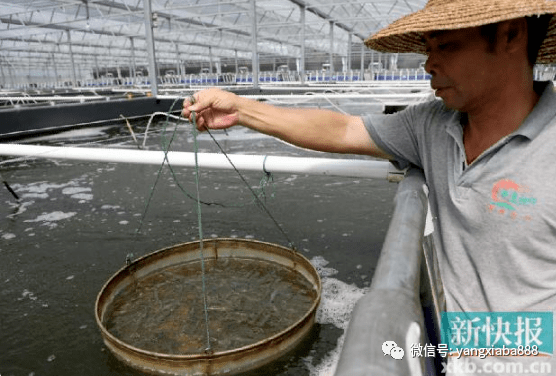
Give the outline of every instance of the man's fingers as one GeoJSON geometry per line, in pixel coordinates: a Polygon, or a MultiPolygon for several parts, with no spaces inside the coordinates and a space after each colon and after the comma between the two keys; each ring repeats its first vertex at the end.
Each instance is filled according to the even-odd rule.
{"type": "Polygon", "coordinates": [[[183,102],[183,106],[182,115],[192,121],[191,116],[193,112],[197,113],[197,114],[201,111],[200,105],[197,99],[194,94],[185,98],[183,102]]]}
{"type": "MultiPolygon", "coordinates": [[[[207,129],[206,125],[205,124],[205,119],[202,117],[197,116],[196,121],[195,123],[198,130],[201,131],[206,131],[207,129]]],[[[192,118],[191,120],[193,120],[192,118]]]]}
{"type": "Polygon", "coordinates": [[[224,93],[215,89],[208,89],[193,94],[185,98],[183,102],[183,109],[182,113],[184,117],[188,118],[191,123],[196,123],[198,131],[204,131],[208,129],[222,129],[227,128],[234,124],[235,115],[227,108],[231,106],[225,105],[220,109],[222,98],[224,97],[224,93]]]}
{"type": "Polygon", "coordinates": [[[192,111],[197,111],[197,109],[195,108],[190,108],[190,107],[195,105],[198,102],[194,94],[192,94],[184,99],[183,104],[183,108],[185,112],[185,110],[192,111]]]}

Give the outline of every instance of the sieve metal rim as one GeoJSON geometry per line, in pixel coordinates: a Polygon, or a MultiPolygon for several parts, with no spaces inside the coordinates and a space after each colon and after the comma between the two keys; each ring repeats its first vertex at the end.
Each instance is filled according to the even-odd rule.
{"type": "Polygon", "coordinates": [[[230,238],[212,238],[203,240],[207,250],[213,245],[220,243],[239,243],[263,246],[269,247],[274,250],[279,250],[290,257],[294,265],[302,264],[314,280],[309,280],[315,288],[317,294],[311,307],[301,318],[283,330],[263,340],[238,348],[207,354],[203,353],[195,354],[169,354],[150,351],[133,346],[121,340],[108,331],[102,321],[104,312],[100,312],[102,308],[106,309],[107,303],[101,307],[106,291],[125,273],[132,273],[152,258],[177,249],[186,248],[200,243],[200,241],[185,242],[166,247],[147,254],[122,267],[108,279],[99,292],[95,304],[95,319],[106,344],[106,338],[119,347],[125,350],[130,350],[136,353],[150,358],[171,361],[205,361],[232,356],[236,354],[255,352],[259,348],[273,342],[279,343],[281,339],[287,337],[298,328],[303,328],[309,321],[313,320],[321,300],[322,283],[319,275],[308,259],[301,254],[281,245],[252,239],[230,238]]]}

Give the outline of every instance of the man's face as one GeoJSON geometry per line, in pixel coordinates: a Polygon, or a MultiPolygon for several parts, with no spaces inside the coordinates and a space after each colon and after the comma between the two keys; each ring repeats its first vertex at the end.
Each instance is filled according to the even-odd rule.
{"type": "Polygon", "coordinates": [[[428,58],[424,68],[432,76],[431,84],[436,96],[442,99],[447,107],[464,112],[468,112],[477,106],[483,105],[494,92],[496,85],[503,81],[500,66],[500,60],[494,51],[490,51],[488,43],[480,34],[478,27],[458,30],[429,32],[424,35],[428,58]]]}

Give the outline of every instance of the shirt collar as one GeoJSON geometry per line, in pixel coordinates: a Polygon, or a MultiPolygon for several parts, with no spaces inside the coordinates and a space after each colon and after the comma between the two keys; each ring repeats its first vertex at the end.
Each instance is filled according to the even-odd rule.
{"type": "Polygon", "coordinates": [[[521,135],[533,140],[555,116],[556,118],[556,93],[554,90],[554,86],[552,82],[548,81],[549,82],[535,82],[534,87],[535,91],[540,94],[539,100],[529,115],[525,119],[521,126],[514,132],[514,135],[521,135]]]}
{"type": "MultiPolygon", "coordinates": [[[[554,86],[550,80],[546,82],[534,82],[534,88],[536,92],[540,94],[539,100],[531,112],[517,130],[513,132],[511,136],[521,135],[530,139],[534,139],[544,128],[550,121],[556,117],[556,94],[554,86]]],[[[455,111],[453,119],[454,121],[450,123],[447,129],[448,133],[457,140],[463,135],[462,128],[467,121],[467,114],[455,111]]]]}

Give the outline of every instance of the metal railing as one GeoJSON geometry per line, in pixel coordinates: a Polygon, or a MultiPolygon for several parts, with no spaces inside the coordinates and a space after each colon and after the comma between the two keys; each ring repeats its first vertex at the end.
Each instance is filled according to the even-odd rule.
{"type": "MultiPolygon", "coordinates": [[[[52,80],[45,77],[39,82],[29,82],[29,78],[13,79],[2,84],[3,89],[15,89],[19,90],[38,89],[87,88],[108,88],[112,87],[125,88],[139,87],[146,88],[150,86],[149,77],[140,76],[134,77],[124,77],[102,76],[104,77],[82,79],[75,83],[69,78],[52,80]]],[[[375,81],[389,81],[393,80],[400,81],[428,80],[430,76],[426,75],[423,69],[399,69],[397,70],[366,70],[362,76],[360,70],[351,70],[343,72],[317,71],[305,71],[305,83],[341,83],[375,81]]],[[[159,84],[163,86],[186,87],[198,86],[237,85],[253,85],[253,75],[250,71],[245,73],[209,73],[178,75],[172,74],[157,77],[159,84]]],[[[264,84],[291,83],[301,83],[301,77],[300,72],[294,71],[277,71],[273,72],[259,72],[259,83],[264,84]]]]}
{"type": "Polygon", "coordinates": [[[360,299],[353,311],[340,358],[334,376],[357,376],[380,375],[396,376],[437,375],[439,367],[433,358],[412,357],[410,351],[411,345],[438,344],[439,317],[443,302],[441,283],[436,271],[433,244],[430,236],[425,237],[424,232],[428,203],[424,185],[425,181],[422,172],[416,169],[410,169],[401,183],[395,198],[395,208],[369,292],[360,299]],[[405,350],[403,358],[386,353],[382,348],[385,341],[392,341],[399,347],[405,350]]]}
{"type": "MultiPolygon", "coordinates": [[[[117,87],[121,88],[142,87],[147,89],[150,85],[149,78],[144,76],[130,77],[121,77],[105,76],[97,78],[88,78],[80,79],[74,83],[70,77],[54,79],[47,77],[31,77],[24,76],[4,78],[0,85],[4,89],[15,89],[19,90],[38,89],[87,88],[104,88],[117,87]]],[[[361,75],[361,70],[351,70],[343,72],[333,72],[322,70],[305,72],[305,83],[337,83],[387,81],[425,81],[430,79],[430,75],[422,68],[408,68],[406,69],[366,69],[361,75]]],[[[187,87],[199,85],[205,86],[210,85],[253,85],[253,73],[208,73],[177,75],[172,73],[157,78],[160,85],[187,87]]],[[[301,83],[301,74],[297,71],[267,71],[259,73],[259,83],[263,84],[290,83],[301,83]]],[[[533,72],[535,80],[554,80],[556,75],[556,67],[551,65],[536,65],[533,72]]]]}

